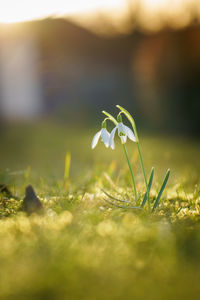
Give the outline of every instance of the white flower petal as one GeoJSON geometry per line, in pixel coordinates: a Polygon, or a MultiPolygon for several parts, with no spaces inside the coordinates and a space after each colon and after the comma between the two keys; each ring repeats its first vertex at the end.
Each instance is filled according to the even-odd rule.
{"type": "Polygon", "coordinates": [[[110,135],[108,131],[104,128],[102,128],[101,133],[102,140],[107,148],[108,146],[109,148],[109,143],[110,135]]]}
{"type": "Polygon", "coordinates": [[[128,126],[124,125],[126,132],[127,135],[129,139],[133,141],[134,142],[136,142],[136,138],[133,132],[128,126]]]}
{"type": "Polygon", "coordinates": [[[114,150],[115,149],[115,145],[114,140],[115,134],[117,127],[117,126],[111,131],[109,143],[110,147],[114,150]]]}
{"type": "Polygon", "coordinates": [[[118,132],[119,136],[121,132],[123,134],[126,135],[126,128],[125,130],[124,125],[121,121],[119,124],[118,122],[118,132]]]}
{"type": "Polygon", "coordinates": [[[95,134],[92,141],[91,146],[91,147],[93,150],[96,146],[98,142],[101,135],[101,131],[103,130],[101,130],[95,134]]]}
{"type": "Polygon", "coordinates": [[[127,135],[122,135],[124,136],[120,136],[121,142],[123,144],[125,144],[127,140],[127,135]]]}
{"type": "Polygon", "coordinates": [[[121,121],[119,124],[118,122],[118,134],[121,140],[122,145],[123,144],[126,143],[127,139],[127,134],[125,126],[121,121]]]}

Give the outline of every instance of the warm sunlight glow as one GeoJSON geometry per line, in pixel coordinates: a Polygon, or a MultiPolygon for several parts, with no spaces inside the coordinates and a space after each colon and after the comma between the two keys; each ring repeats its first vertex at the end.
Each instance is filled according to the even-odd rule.
{"type": "Polygon", "coordinates": [[[54,1],[50,0],[29,0],[31,1],[23,0],[0,0],[0,23],[12,23],[26,21],[28,20],[37,19],[53,15],[56,16],[71,15],[71,14],[91,12],[98,10],[104,10],[108,9],[117,8],[125,2],[122,0],[58,0],[54,1]]]}
{"type": "Polygon", "coordinates": [[[174,27],[179,27],[187,25],[190,20],[192,10],[194,13],[194,7],[197,8],[196,12],[196,16],[199,17],[198,7],[200,7],[200,0],[143,0],[142,20],[141,21],[143,26],[149,29],[156,30],[162,27],[163,23],[171,25],[174,27]]]}
{"type": "MultiPolygon", "coordinates": [[[[199,20],[200,16],[200,0],[0,0],[0,23],[12,23],[44,18],[50,16],[61,17],[68,16],[72,17],[76,21],[92,27],[91,22],[98,23],[98,17],[103,15],[107,18],[105,20],[111,20],[113,26],[122,32],[125,27],[126,19],[132,12],[130,11],[135,9],[138,14],[137,20],[142,27],[151,30],[158,30],[164,25],[168,24],[177,27],[186,26],[190,21],[192,11],[199,20]]],[[[103,28],[101,19],[98,27],[103,28]]]]}

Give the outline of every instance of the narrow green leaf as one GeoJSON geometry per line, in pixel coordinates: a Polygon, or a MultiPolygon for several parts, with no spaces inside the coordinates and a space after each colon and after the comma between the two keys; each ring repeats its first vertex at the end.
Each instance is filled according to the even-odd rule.
{"type": "MultiPolygon", "coordinates": [[[[154,167],[152,167],[149,180],[148,185],[148,189],[150,194],[150,192],[154,176],[154,167]]],[[[141,205],[141,207],[145,207],[144,206],[148,198],[147,195],[147,191],[144,196],[143,201],[141,205]]]]}
{"type": "Polygon", "coordinates": [[[116,198],[108,193],[103,189],[101,189],[103,193],[107,196],[112,199],[120,202],[127,203],[131,204],[131,202],[129,201],[116,198]]]}
{"type": "Polygon", "coordinates": [[[159,203],[159,201],[161,197],[167,183],[170,173],[170,169],[168,169],[166,174],[162,185],[157,197],[153,207],[152,212],[155,210],[159,203]]]}
{"type": "Polygon", "coordinates": [[[103,198],[104,200],[105,201],[114,206],[115,206],[119,208],[128,209],[137,209],[142,210],[142,208],[141,207],[129,206],[120,205],[110,201],[107,199],[103,198]]]}
{"type": "Polygon", "coordinates": [[[118,124],[117,120],[110,114],[108,112],[104,111],[101,112],[104,114],[116,125],[118,124]]]}
{"type": "Polygon", "coordinates": [[[71,154],[68,150],[65,157],[65,165],[64,178],[65,180],[69,178],[70,167],[71,161],[71,154]]]}

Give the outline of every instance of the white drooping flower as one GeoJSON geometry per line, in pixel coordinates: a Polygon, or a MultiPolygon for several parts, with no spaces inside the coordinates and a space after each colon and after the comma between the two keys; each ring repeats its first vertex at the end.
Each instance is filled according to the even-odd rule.
{"type": "Polygon", "coordinates": [[[118,136],[120,137],[122,145],[123,144],[125,144],[127,140],[127,137],[134,142],[136,142],[136,138],[133,132],[129,127],[125,125],[121,122],[120,121],[112,131],[110,135],[109,146],[113,149],[115,149],[115,145],[114,140],[116,130],[118,129],[118,136]]]}
{"type": "Polygon", "coordinates": [[[101,130],[97,132],[94,136],[91,144],[91,148],[94,149],[96,146],[101,136],[102,141],[108,149],[109,145],[110,137],[110,133],[108,132],[106,128],[102,128],[101,130]]]}

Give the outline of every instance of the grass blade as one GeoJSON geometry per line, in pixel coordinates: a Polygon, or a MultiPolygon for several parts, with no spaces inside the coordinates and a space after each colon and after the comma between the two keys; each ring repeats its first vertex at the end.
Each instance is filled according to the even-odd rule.
{"type": "Polygon", "coordinates": [[[154,211],[158,205],[160,199],[167,183],[170,173],[170,169],[168,169],[162,185],[157,197],[153,207],[152,212],[154,212],[154,211]]]}
{"type": "Polygon", "coordinates": [[[131,202],[126,200],[123,200],[116,198],[109,194],[103,189],[100,190],[105,194],[105,195],[114,200],[125,203],[131,204],[131,202]]]}
{"type": "Polygon", "coordinates": [[[104,200],[105,201],[114,206],[115,206],[119,208],[128,209],[137,209],[142,210],[142,208],[141,207],[129,206],[120,205],[113,202],[107,199],[103,198],[104,200]]]}
{"type": "Polygon", "coordinates": [[[66,181],[69,177],[70,170],[71,158],[71,154],[68,150],[65,157],[65,165],[64,178],[66,181]]]}
{"type": "MultiPolygon", "coordinates": [[[[150,176],[148,184],[148,189],[150,194],[150,192],[154,176],[154,167],[152,167],[150,176]]],[[[141,206],[141,207],[145,207],[144,206],[148,198],[147,196],[147,192],[146,192],[143,199],[141,206]]]]}

